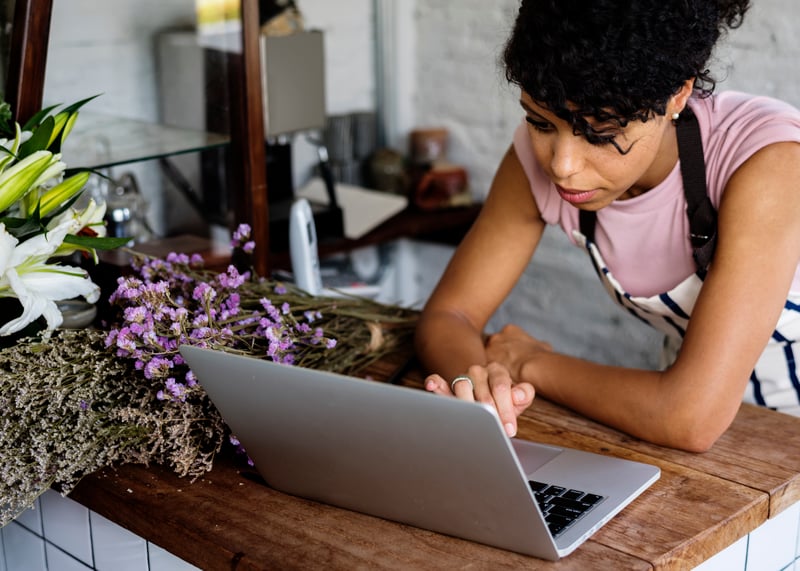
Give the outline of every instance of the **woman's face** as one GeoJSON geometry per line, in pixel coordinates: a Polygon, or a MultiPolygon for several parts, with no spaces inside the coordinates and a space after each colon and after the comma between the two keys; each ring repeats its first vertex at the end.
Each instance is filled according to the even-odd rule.
{"type": "Polygon", "coordinates": [[[529,134],[536,160],[553,183],[562,199],[581,209],[596,211],[616,200],[623,200],[646,192],[664,180],[677,162],[677,145],[671,121],[659,115],[645,122],[633,121],[623,128],[612,122],[591,124],[596,132],[606,142],[592,143],[581,135],[574,135],[572,126],[548,110],[536,104],[524,91],[520,102],[525,111],[529,134]],[[628,152],[623,155],[618,148],[628,152]]]}

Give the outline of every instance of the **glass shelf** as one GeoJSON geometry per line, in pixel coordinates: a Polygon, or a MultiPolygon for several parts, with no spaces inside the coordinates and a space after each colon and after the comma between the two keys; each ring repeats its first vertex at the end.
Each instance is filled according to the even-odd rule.
{"type": "Polygon", "coordinates": [[[70,168],[90,168],[97,169],[130,163],[155,159],[167,156],[200,151],[225,145],[230,142],[230,137],[226,135],[150,123],[142,121],[82,111],[62,150],[63,159],[70,168]]]}

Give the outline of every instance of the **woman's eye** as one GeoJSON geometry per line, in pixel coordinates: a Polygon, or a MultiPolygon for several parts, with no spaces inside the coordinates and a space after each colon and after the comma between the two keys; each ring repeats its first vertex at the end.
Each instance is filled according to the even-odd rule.
{"type": "Polygon", "coordinates": [[[591,144],[601,146],[605,145],[614,144],[616,136],[614,135],[587,135],[586,138],[591,144]]]}
{"type": "Polygon", "coordinates": [[[538,121],[530,117],[526,116],[526,121],[538,131],[545,132],[551,131],[553,128],[552,124],[544,121],[538,121]]]}

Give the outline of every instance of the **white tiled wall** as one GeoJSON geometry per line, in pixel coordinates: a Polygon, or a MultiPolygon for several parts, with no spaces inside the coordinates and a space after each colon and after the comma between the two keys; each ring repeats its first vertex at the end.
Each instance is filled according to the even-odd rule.
{"type": "Polygon", "coordinates": [[[745,536],[729,547],[704,562],[695,568],[694,571],[745,571],[747,558],[747,554],[748,536],[745,536]]]}
{"type": "Polygon", "coordinates": [[[148,542],[100,515],[53,491],[47,491],[36,503],[33,509],[27,510],[15,521],[2,528],[0,556],[0,571],[197,571],[198,568],[178,558],[155,544],[148,542]]]}
{"type": "Polygon", "coordinates": [[[728,548],[696,567],[694,571],[800,571],[800,501],[766,522],[758,528],[728,548]]]}
{"type": "Polygon", "coordinates": [[[776,569],[784,569],[793,565],[798,557],[797,546],[798,528],[800,528],[800,502],[769,520],[750,534],[749,539],[747,565],[747,571],[768,571],[776,569]]]}

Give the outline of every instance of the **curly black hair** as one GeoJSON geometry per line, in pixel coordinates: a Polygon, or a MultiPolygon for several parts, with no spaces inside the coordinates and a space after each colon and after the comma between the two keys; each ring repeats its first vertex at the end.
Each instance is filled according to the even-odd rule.
{"type": "Polygon", "coordinates": [[[507,80],[521,88],[536,102],[571,124],[576,134],[581,134],[591,141],[597,137],[586,118],[591,117],[601,122],[615,121],[623,127],[633,120],[646,121],[656,115],[665,115],[668,99],[688,80],[694,77],[696,89],[703,95],[711,94],[716,84],[706,67],[717,42],[726,31],[739,26],[750,4],[750,0],[522,0],[512,33],[506,44],[503,56],[507,80]]]}

